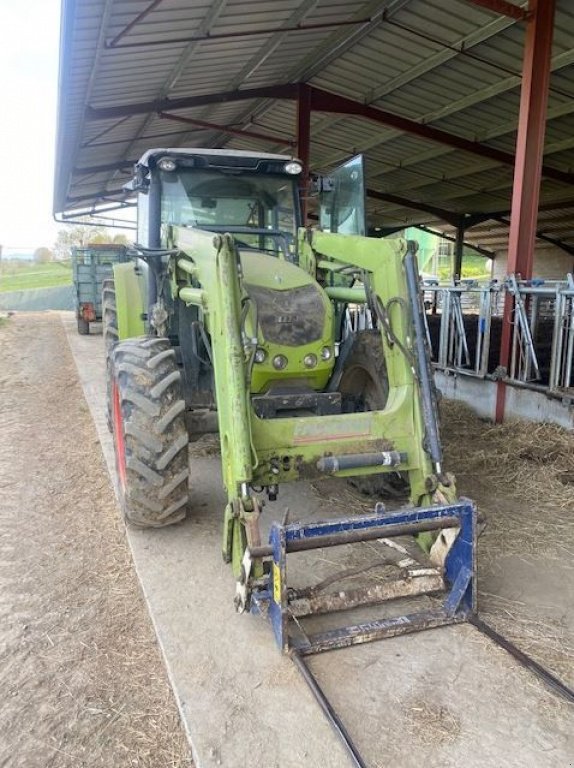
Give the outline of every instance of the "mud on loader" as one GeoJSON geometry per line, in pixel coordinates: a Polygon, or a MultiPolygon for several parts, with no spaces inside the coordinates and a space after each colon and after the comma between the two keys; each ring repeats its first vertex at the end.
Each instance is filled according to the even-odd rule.
{"type": "Polygon", "coordinates": [[[320,179],[319,227],[300,227],[301,164],[292,157],[230,150],[156,149],[146,153],[136,167],[132,187],[138,193],[138,259],[114,266],[114,278],[104,285],[104,335],[107,349],[109,418],[114,437],[121,503],[126,520],[135,526],[162,526],[181,521],[189,507],[187,443],[205,433],[218,430],[227,503],[223,516],[223,558],[232,565],[237,610],[263,614],[270,619],[279,648],[304,654],[464,620],[475,611],[475,559],[476,513],[471,502],[457,497],[453,476],[444,472],[414,243],[365,237],[363,160],[355,158],[326,179],[320,179]],[[287,582],[287,554],[365,541],[388,541],[403,535],[415,536],[436,566],[423,567],[410,557],[402,563],[400,578],[327,592],[318,585],[296,589],[287,582]],[[282,482],[352,476],[358,484],[378,477],[407,485],[410,504],[390,513],[378,502],[370,513],[323,521],[271,523],[268,540],[263,542],[259,526],[264,497],[274,502],[282,482]],[[444,596],[433,608],[306,634],[299,619],[429,592],[444,596]]]}

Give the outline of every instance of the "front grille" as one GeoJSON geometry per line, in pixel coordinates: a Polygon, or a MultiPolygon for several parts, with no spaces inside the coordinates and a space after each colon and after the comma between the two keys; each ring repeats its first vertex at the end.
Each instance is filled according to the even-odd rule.
{"type": "Polygon", "coordinates": [[[259,326],[266,341],[276,344],[288,346],[300,346],[315,342],[322,337],[325,318],[325,310],[320,289],[314,285],[310,284],[305,286],[283,291],[248,285],[247,290],[249,295],[257,304],[259,326]]]}

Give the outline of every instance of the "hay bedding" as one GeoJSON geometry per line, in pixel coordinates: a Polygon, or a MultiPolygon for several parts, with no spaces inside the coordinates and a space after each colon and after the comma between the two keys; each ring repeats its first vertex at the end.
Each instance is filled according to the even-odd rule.
{"type": "Polygon", "coordinates": [[[488,521],[479,542],[479,607],[482,616],[523,650],[570,684],[574,686],[574,619],[573,613],[574,577],[574,433],[556,425],[515,420],[498,426],[481,419],[466,406],[456,402],[444,401],[441,406],[441,418],[446,467],[455,471],[459,491],[474,499],[488,521]],[[523,567],[527,576],[521,584],[519,575],[512,581],[512,564],[523,567]],[[507,574],[498,584],[498,571],[506,562],[507,574]],[[560,590],[552,592],[544,584],[560,582],[560,590]],[[518,585],[522,600],[509,595],[509,590],[516,591],[518,585]]]}
{"type": "Polygon", "coordinates": [[[441,423],[446,467],[456,474],[459,491],[474,497],[487,519],[484,554],[494,556],[501,553],[565,555],[574,553],[574,433],[555,425],[514,420],[498,426],[481,419],[463,404],[446,400],[441,406],[441,423]]]}

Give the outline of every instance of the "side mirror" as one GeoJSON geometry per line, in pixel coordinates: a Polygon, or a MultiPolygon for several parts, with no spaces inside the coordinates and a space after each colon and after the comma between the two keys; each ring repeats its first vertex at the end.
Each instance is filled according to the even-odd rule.
{"type": "Polygon", "coordinates": [[[136,191],[139,192],[147,192],[150,185],[148,169],[141,165],[136,165],[134,168],[134,175],[132,179],[123,186],[124,190],[132,192],[136,191]]]}

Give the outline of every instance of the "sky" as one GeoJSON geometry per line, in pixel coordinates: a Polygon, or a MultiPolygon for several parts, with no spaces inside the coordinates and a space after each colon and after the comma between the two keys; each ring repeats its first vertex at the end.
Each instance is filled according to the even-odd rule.
{"type": "Polygon", "coordinates": [[[41,246],[51,247],[61,226],[51,219],[57,97],[59,35],[59,0],[0,0],[0,92],[2,96],[2,107],[0,112],[0,241],[7,255],[11,249],[33,250],[41,246]]]}

